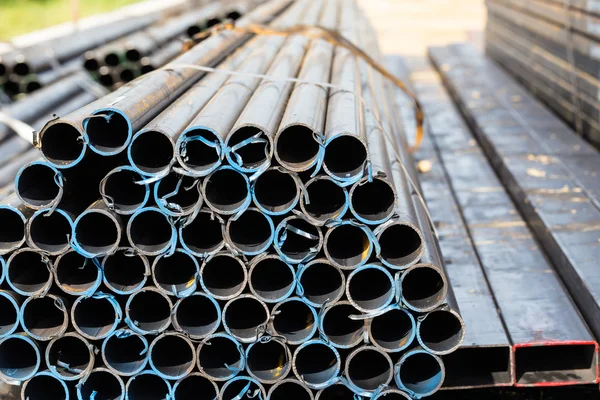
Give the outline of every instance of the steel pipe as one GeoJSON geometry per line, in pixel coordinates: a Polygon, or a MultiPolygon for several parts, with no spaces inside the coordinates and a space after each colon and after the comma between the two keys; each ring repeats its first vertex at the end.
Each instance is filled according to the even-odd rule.
{"type": "Polygon", "coordinates": [[[21,299],[15,292],[4,290],[0,290],[0,338],[2,338],[13,334],[18,329],[20,322],[20,318],[21,299]]]}
{"type": "Polygon", "coordinates": [[[347,357],[345,365],[345,374],[350,384],[362,391],[373,393],[382,386],[385,387],[392,381],[394,373],[394,365],[389,355],[373,346],[363,346],[351,352],[347,357]]]}
{"type": "Polygon", "coordinates": [[[319,340],[310,340],[297,347],[293,355],[292,364],[293,371],[297,378],[312,389],[322,389],[332,384],[337,380],[341,367],[341,359],[337,350],[331,345],[319,340]]]}
{"type": "Polygon", "coordinates": [[[307,304],[300,298],[296,297],[292,297],[277,303],[273,308],[271,312],[272,318],[270,319],[269,328],[278,336],[284,337],[289,345],[297,345],[305,342],[313,337],[318,328],[318,317],[317,313],[313,307],[307,304]]]}
{"type": "Polygon", "coordinates": [[[173,400],[212,400],[218,398],[219,389],[216,383],[208,379],[198,372],[194,372],[176,382],[172,391],[173,400]]]}
{"type": "Polygon", "coordinates": [[[171,316],[173,327],[178,331],[183,333],[190,338],[195,340],[199,340],[211,335],[216,332],[221,323],[221,311],[219,303],[210,296],[201,292],[197,292],[189,296],[178,300],[173,309],[171,316]]]}
{"type": "Polygon", "coordinates": [[[205,259],[200,269],[199,278],[202,289],[212,297],[219,300],[230,300],[239,296],[244,290],[248,281],[248,273],[244,262],[240,259],[225,251],[222,251],[205,259]]]}
{"type": "Polygon", "coordinates": [[[387,267],[398,270],[406,269],[419,261],[423,254],[425,249],[423,236],[420,229],[415,225],[401,218],[391,217],[393,218],[376,230],[376,237],[381,248],[379,259],[387,267]]]}
{"type": "Polygon", "coordinates": [[[213,211],[223,215],[232,215],[246,210],[251,201],[251,197],[250,182],[247,176],[242,173],[237,171],[230,166],[223,166],[216,170],[206,177],[202,184],[202,194],[207,206],[213,211]]]}
{"type": "Polygon", "coordinates": [[[441,308],[434,310],[419,318],[416,331],[419,343],[423,349],[433,354],[440,355],[445,355],[453,352],[459,348],[465,338],[466,330],[465,324],[462,318],[458,312],[451,308],[442,306],[441,308]]]}
{"type": "Polygon", "coordinates": [[[197,365],[201,375],[211,380],[218,381],[227,381],[232,378],[245,369],[245,354],[243,346],[234,338],[228,334],[218,333],[206,337],[199,345],[197,349],[197,365]]]}
{"type": "Polygon", "coordinates": [[[354,400],[355,393],[351,390],[345,385],[339,382],[318,391],[315,397],[315,400],[354,400]]]}
{"type": "Polygon", "coordinates": [[[221,251],[225,245],[224,239],[225,233],[225,222],[221,217],[210,210],[206,209],[201,209],[194,219],[183,224],[179,228],[179,239],[182,247],[192,254],[197,257],[206,258],[221,251]]]}
{"type": "Polygon", "coordinates": [[[388,389],[386,389],[380,392],[377,396],[372,399],[374,400],[378,399],[383,400],[411,400],[411,396],[405,392],[402,391],[398,389],[392,388],[388,389]]]}
{"type": "Polygon", "coordinates": [[[172,393],[172,387],[169,381],[161,377],[152,370],[145,370],[134,376],[126,383],[125,392],[125,400],[161,400],[170,398],[172,393]]]}
{"type": "Polygon", "coordinates": [[[64,253],[70,249],[70,239],[73,229],[73,217],[67,212],[60,209],[42,209],[35,212],[30,218],[27,223],[27,244],[33,249],[39,250],[49,255],[59,255],[64,253]]]}
{"type": "Polygon", "coordinates": [[[93,348],[86,339],[75,333],[69,332],[50,341],[45,351],[45,361],[50,371],[56,376],[65,381],[75,381],[80,379],[89,374],[94,367],[95,355],[93,348]]]}
{"type": "Polygon", "coordinates": [[[267,250],[273,241],[274,237],[274,227],[272,219],[268,216],[262,213],[256,208],[250,207],[236,218],[230,218],[227,222],[225,232],[225,241],[230,244],[232,249],[248,256],[257,255],[267,250]]]}
{"type": "Polygon", "coordinates": [[[297,215],[292,215],[282,220],[278,225],[275,231],[274,248],[283,260],[289,263],[296,264],[303,263],[315,257],[320,251],[323,245],[323,235],[321,229],[313,225],[301,216],[297,215]]]}
{"type": "Polygon", "coordinates": [[[347,279],[346,290],[346,294],[351,304],[358,310],[365,313],[380,311],[390,304],[394,300],[396,288],[394,277],[390,274],[386,268],[379,265],[369,264],[358,268],[352,271],[347,279]]]}
{"type": "Polygon", "coordinates": [[[448,292],[448,284],[445,275],[436,267],[431,264],[417,264],[405,271],[401,277],[400,285],[403,303],[410,309],[417,312],[426,312],[434,310],[438,307],[446,300],[446,296],[448,292]]]}
{"type": "Polygon", "coordinates": [[[145,58],[148,62],[144,64],[144,58],[142,59],[141,74],[145,74],[161,67],[165,65],[183,52],[183,43],[177,39],[170,42],[164,46],[157,50],[152,54],[145,58]]]}
{"type": "Polygon", "coordinates": [[[121,307],[113,295],[97,292],[90,297],[80,297],[75,300],[71,309],[71,318],[74,329],[84,337],[91,340],[98,340],[103,339],[112,333],[120,323],[123,317],[121,307]]]}
{"type": "Polygon", "coordinates": [[[395,382],[400,389],[405,391],[413,396],[429,396],[439,390],[443,383],[445,375],[444,365],[441,358],[418,348],[405,353],[395,365],[395,382]]]}
{"type": "Polygon", "coordinates": [[[266,328],[269,321],[270,314],[266,304],[253,296],[249,295],[241,295],[225,303],[223,310],[222,315],[223,326],[227,333],[243,343],[251,343],[257,340],[266,328]]]}
{"type": "Polygon", "coordinates": [[[109,208],[102,200],[98,200],[91,205],[82,213],[77,218],[73,224],[72,245],[80,254],[90,258],[109,255],[115,252],[119,246],[122,235],[122,221],[119,215],[109,209],[109,208]]]}
{"type": "Polygon", "coordinates": [[[16,193],[24,204],[32,209],[37,210],[54,207],[61,199],[64,193],[62,179],[62,175],[59,170],[48,162],[40,160],[37,160],[22,166],[18,172],[15,179],[15,185],[16,193]]]}
{"type": "Polygon", "coordinates": [[[76,386],[78,400],[86,400],[98,395],[98,398],[117,400],[123,399],[125,395],[125,385],[121,377],[110,370],[109,369],[100,367],[92,370],[82,383],[76,386]]]}
{"type": "Polygon", "coordinates": [[[69,325],[69,315],[66,303],[64,299],[51,294],[48,294],[42,297],[30,297],[26,298],[21,307],[19,315],[19,321],[24,332],[36,340],[41,341],[49,341],[56,337],[60,337],[66,332],[69,325]]]}
{"type": "Polygon", "coordinates": [[[233,378],[226,382],[221,389],[218,400],[249,400],[256,397],[261,398],[265,398],[266,392],[263,386],[257,380],[243,376],[239,376],[234,378],[233,378]]]}
{"type": "Polygon", "coordinates": [[[44,254],[40,251],[34,250],[27,248],[23,248],[12,253],[6,264],[6,281],[11,288],[17,293],[24,296],[40,296],[48,292],[52,284],[53,278],[51,271],[52,265],[52,261],[44,254]]]}
{"type": "Polygon", "coordinates": [[[367,330],[364,319],[351,319],[351,315],[356,315],[357,311],[349,301],[340,301],[331,305],[324,305],[319,316],[319,332],[335,347],[344,349],[355,347],[362,341],[367,330]]]}
{"type": "Polygon", "coordinates": [[[272,385],[267,396],[267,400],[314,400],[314,396],[309,387],[294,378],[287,378],[272,385]]]}
{"type": "Polygon", "coordinates": [[[246,370],[251,377],[264,384],[274,384],[284,379],[289,373],[291,369],[291,365],[292,353],[284,340],[268,336],[263,336],[257,341],[249,345],[246,350],[246,370]]]}
{"type": "Polygon", "coordinates": [[[368,326],[369,338],[375,347],[385,352],[394,353],[402,351],[409,347],[413,342],[416,335],[416,322],[414,317],[410,311],[406,309],[398,307],[389,310],[384,313],[373,318],[368,326]]]}
{"type": "Polygon", "coordinates": [[[156,257],[152,265],[152,278],[157,289],[164,294],[179,297],[185,297],[189,296],[195,292],[197,288],[197,280],[200,273],[198,262],[194,256],[182,249],[177,249],[173,254],[167,256],[163,254],[156,257]]]}
{"type": "Polygon", "coordinates": [[[160,334],[151,344],[148,353],[149,365],[156,374],[164,379],[177,380],[186,376],[192,371],[196,364],[196,357],[195,348],[191,340],[179,333],[173,332],[168,332],[160,334]]]}
{"type": "Polygon", "coordinates": [[[180,217],[189,216],[188,220],[192,222],[203,203],[203,198],[201,192],[201,186],[199,181],[192,178],[175,173],[171,173],[154,184],[154,199],[159,208],[167,215],[173,217],[180,217]]]}
{"type": "Polygon", "coordinates": [[[60,379],[48,371],[42,371],[37,373],[30,379],[24,382],[21,391],[21,400],[70,400],[70,392],[66,382],[60,379]]]}
{"type": "Polygon", "coordinates": [[[330,227],[327,231],[324,238],[324,252],[328,260],[337,267],[344,270],[352,270],[365,264],[371,256],[374,247],[378,246],[376,240],[371,231],[367,226],[355,223],[351,221],[342,221],[330,227]]]}
{"type": "Polygon", "coordinates": [[[35,341],[23,334],[13,334],[0,339],[0,377],[5,382],[21,382],[26,381],[33,377],[40,367],[41,361],[40,349],[35,341]]]}
{"type": "Polygon", "coordinates": [[[167,216],[156,207],[145,207],[133,214],[129,220],[127,226],[127,237],[132,247],[138,252],[144,255],[153,256],[161,254],[165,252],[170,248],[176,245],[177,236],[177,232],[167,216]]]}
{"type": "Polygon", "coordinates": [[[148,278],[151,274],[150,265],[147,257],[136,252],[131,247],[119,247],[115,253],[108,255],[102,259],[101,268],[103,272],[103,281],[107,288],[119,295],[128,295],[138,291],[144,286],[148,278]]]}
{"type": "Polygon", "coordinates": [[[103,362],[107,368],[118,375],[127,377],[135,375],[142,371],[146,367],[148,360],[148,353],[149,345],[145,337],[129,329],[119,329],[107,336],[102,343],[101,352],[103,362]]]}
{"type": "Polygon", "coordinates": [[[28,207],[21,201],[16,193],[4,199],[0,204],[0,220],[4,222],[0,226],[0,256],[18,249],[22,246],[26,239],[26,224],[29,217],[33,214],[33,210],[28,207]]]}
{"type": "Polygon", "coordinates": [[[100,182],[99,189],[101,196],[109,210],[121,215],[128,215],[133,214],[145,206],[150,197],[150,188],[149,184],[140,184],[139,182],[143,181],[143,177],[130,166],[120,166],[109,172],[100,182]]]}
{"type": "Polygon", "coordinates": [[[168,296],[162,293],[158,289],[151,287],[146,287],[130,295],[127,301],[125,310],[126,316],[126,322],[131,329],[137,333],[144,335],[161,333],[169,327],[171,320],[171,310],[173,306],[171,301],[168,296]]]}
{"type": "Polygon", "coordinates": [[[253,295],[266,303],[276,303],[285,300],[293,293],[296,286],[295,271],[291,265],[285,262],[278,256],[274,254],[267,254],[255,257],[249,264],[248,280],[249,288],[253,295]]]}
{"type": "Polygon", "coordinates": [[[326,303],[333,304],[339,301],[345,293],[346,281],[344,273],[325,258],[320,258],[311,261],[303,266],[298,266],[297,277],[297,288],[296,292],[303,297],[307,304],[317,308],[321,307],[326,303]]]}
{"type": "Polygon", "coordinates": [[[255,181],[252,192],[252,198],[256,206],[264,213],[272,216],[277,215],[285,215],[297,205],[302,195],[303,185],[298,176],[294,173],[287,171],[280,167],[271,167],[262,173],[255,181]]]}
{"type": "Polygon", "coordinates": [[[307,220],[313,224],[321,227],[331,220],[340,220],[346,213],[349,207],[349,196],[347,190],[343,187],[339,185],[330,176],[319,175],[306,182],[305,186],[308,198],[310,201],[308,204],[306,197],[300,196],[300,207],[307,220]]]}

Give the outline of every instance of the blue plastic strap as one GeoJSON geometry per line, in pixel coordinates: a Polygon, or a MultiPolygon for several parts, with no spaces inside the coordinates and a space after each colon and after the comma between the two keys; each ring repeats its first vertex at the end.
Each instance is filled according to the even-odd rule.
{"type": "Polygon", "coordinates": [[[313,137],[319,146],[319,149],[316,158],[316,162],[315,169],[310,177],[312,178],[316,177],[319,173],[322,167],[324,161],[325,151],[326,140],[325,136],[316,132],[313,132],[313,137]]]}
{"type": "Polygon", "coordinates": [[[190,287],[187,288],[181,291],[177,291],[177,287],[175,284],[171,285],[172,289],[172,291],[176,297],[180,299],[183,298],[188,297],[196,292],[197,286],[197,281],[198,273],[194,273],[194,279],[190,287]]]}
{"type": "Polygon", "coordinates": [[[239,210],[238,211],[232,218],[233,221],[236,221],[249,207],[252,201],[252,189],[250,185],[250,182],[248,180],[247,185],[248,194],[246,197],[243,204],[241,205],[239,210]]]}
{"type": "Polygon", "coordinates": [[[120,305],[114,296],[110,294],[98,291],[94,294],[91,297],[95,299],[105,299],[109,301],[113,307],[115,311],[115,318],[117,322],[117,323],[121,321],[123,317],[122,312],[120,305]]]}
{"type": "Polygon", "coordinates": [[[295,276],[296,284],[296,293],[300,298],[304,298],[305,291],[304,290],[303,286],[300,281],[302,273],[306,270],[306,265],[302,263],[299,263],[297,269],[295,276]]]}
{"type": "MultiPolygon", "coordinates": [[[[235,145],[225,149],[226,154],[232,153],[234,157],[233,163],[237,166],[243,168],[243,160],[241,156],[236,152],[246,146],[252,144],[256,144],[263,143],[268,144],[268,140],[259,137],[262,135],[262,131],[253,136],[246,139],[240,142],[235,145]]],[[[269,158],[268,149],[265,145],[265,155],[267,160],[269,158]]]]}
{"type": "Polygon", "coordinates": [[[89,400],[95,400],[96,394],[97,396],[97,391],[93,390],[89,397],[89,400]]]}
{"type": "Polygon", "coordinates": [[[217,141],[212,142],[200,135],[195,135],[193,136],[185,136],[182,141],[180,145],[179,153],[184,162],[188,162],[187,151],[187,143],[194,141],[199,141],[208,146],[215,149],[217,153],[218,158],[222,158],[221,144],[217,141]]]}
{"type": "Polygon", "coordinates": [[[248,384],[231,400],[241,400],[244,396],[248,394],[250,387],[252,384],[252,382],[248,382],[248,384]]]}
{"type": "Polygon", "coordinates": [[[61,172],[57,170],[54,175],[54,180],[55,184],[59,187],[57,198],[55,199],[54,203],[44,215],[46,217],[50,216],[56,209],[61,201],[64,193],[64,183],[66,180],[61,172]]]}
{"type": "Polygon", "coordinates": [[[167,216],[166,215],[168,223],[171,225],[171,237],[169,241],[169,247],[167,251],[164,256],[164,257],[168,257],[172,256],[175,252],[177,247],[177,230],[175,226],[175,222],[171,217],[167,216]]]}

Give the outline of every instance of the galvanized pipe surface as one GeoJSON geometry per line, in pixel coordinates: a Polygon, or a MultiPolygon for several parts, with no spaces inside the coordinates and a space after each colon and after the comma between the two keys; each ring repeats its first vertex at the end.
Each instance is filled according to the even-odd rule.
{"type": "Polygon", "coordinates": [[[66,382],[58,378],[49,371],[42,371],[37,373],[30,379],[24,382],[21,388],[21,399],[25,400],[28,399],[51,400],[69,400],[70,392],[66,382]]]}

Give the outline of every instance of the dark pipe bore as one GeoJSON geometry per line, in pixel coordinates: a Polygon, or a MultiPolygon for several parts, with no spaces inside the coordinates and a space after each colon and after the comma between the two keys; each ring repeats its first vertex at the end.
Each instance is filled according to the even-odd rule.
{"type": "MultiPolygon", "coordinates": [[[[186,142],[180,142],[177,151],[177,156],[180,162],[192,171],[201,174],[205,174],[212,170],[220,161],[216,148],[210,146],[199,140],[193,140],[186,142]]],[[[216,134],[210,131],[201,129],[195,129],[186,132],[182,135],[183,139],[199,136],[213,143],[219,143],[216,134]]]]}
{"type": "Polygon", "coordinates": [[[330,219],[342,217],[347,208],[347,194],[346,189],[337,185],[330,177],[317,177],[307,183],[306,186],[310,203],[306,203],[304,197],[301,197],[301,205],[303,212],[311,218],[319,222],[323,223],[330,219]]]}
{"type": "MultiPolygon", "coordinates": [[[[236,150],[235,153],[241,157],[241,167],[249,169],[255,169],[268,162],[268,156],[270,152],[270,144],[266,135],[258,128],[251,126],[246,126],[239,129],[231,134],[227,143],[230,148],[250,138],[255,137],[265,140],[266,143],[261,142],[257,143],[250,143],[236,150]]],[[[228,154],[229,161],[237,164],[238,160],[234,154],[228,154]]]]}
{"type": "Polygon", "coordinates": [[[116,309],[114,304],[106,298],[97,298],[91,297],[89,298],[79,298],[75,303],[72,309],[72,314],[73,324],[78,331],[84,336],[90,339],[101,339],[109,335],[120,321],[120,317],[116,316],[122,311],[116,309]]]}
{"type": "Polygon", "coordinates": [[[283,130],[278,137],[276,143],[276,153],[281,164],[287,168],[295,171],[308,169],[315,161],[319,152],[319,145],[315,139],[312,129],[299,125],[293,125],[283,130]]]}
{"type": "Polygon", "coordinates": [[[105,365],[112,369],[121,376],[131,376],[143,370],[147,363],[147,344],[142,336],[134,333],[131,331],[120,330],[105,339],[102,346],[102,355],[105,365]],[[132,333],[129,335],[125,334],[121,335],[120,332],[127,332],[132,333]]]}
{"type": "Polygon", "coordinates": [[[160,172],[169,166],[174,156],[174,147],[168,136],[160,132],[154,131],[145,131],[137,134],[133,139],[129,148],[129,157],[133,165],[145,174],[155,174],[160,172]]]}
{"type": "Polygon", "coordinates": [[[324,161],[324,166],[329,174],[337,178],[346,178],[349,176],[359,176],[362,172],[367,159],[367,151],[365,146],[357,136],[344,135],[337,137],[329,142],[326,147],[324,161]]]}
{"type": "Polygon", "coordinates": [[[82,140],[80,140],[81,134],[74,126],[64,122],[58,122],[53,124],[45,130],[43,135],[40,139],[41,143],[41,152],[48,161],[56,165],[66,166],[76,162],[79,158],[83,156],[85,146],[82,140]]]}
{"type": "Polygon", "coordinates": [[[291,294],[295,284],[295,274],[292,267],[276,256],[269,256],[261,259],[253,265],[250,271],[249,283],[252,291],[257,297],[266,302],[276,302],[282,300],[291,294]]]}
{"type": "Polygon", "coordinates": [[[193,178],[179,175],[175,173],[171,173],[156,183],[155,190],[155,199],[157,203],[162,202],[161,207],[164,210],[174,216],[191,214],[201,200],[201,196],[197,185],[197,181],[193,178]],[[166,198],[163,196],[170,196],[166,198]]]}
{"type": "Polygon", "coordinates": [[[193,339],[201,339],[215,332],[221,323],[220,319],[221,315],[218,303],[202,293],[195,293],[194,295],[181,299],[175,307],[175,311],[173,315],[173,323],[176,328],[181,330],[189,335],[193,339]]]}
{"type": "Polygon", "coordinates": [[[331,261],[342,268],[355,267],[367,261],[371,252],[372,245],[368,236],[361,228],[356,226],[346,224],[337,226],[331,229],[325,239],[325,248],[331,261]]]}
{"type": "Polygon", "coordinates": [[[272,340],[265,343],[258,342],[249,347],[247,353],[247,368],[249,373],[255,378],[261,382],[266,383],[272,383],[280,380],[286,377],[291,367],[291,355],[286,345],[276,340],[272,340]]]}
{"type": "Polygon", "coordinates": [[[14,297],[10,292],[4,291],[0,291],[0,337],[3,337],[14,332],[17,328],[19,323],[19,304],[16,299],[16,294],[14,297]]]}
{"type": "Polygon", "coordinates": [[[192,373],[177,383],[174,387],[173,391],[175,400],[215,400],[218,396],[218,388],[215,383],[198,373],[192,373]]]}
{"type": "Polygon", "coordinates": [[[187,225],[180,228],[180,240],[184,248],[185,248],[193,254],[197,256],[202,256],[214,253],[218,251],[224,246],[223,237],[223,226],[220,220],[209,212],[200,212],[192,222],[187,225]]]}
{"type": "Polygon", "coordinates": [[[87,399],[92,398],[92,394],[95,393],[94,399],[116,400],[120,400],[124,394],[124,386],[123,382],[119,377],[108,370],[101,368],[92,371],[86,379],[84,383],[77,387],[82,399],[87,399]]]}
{"type": "Polygon", "coordinates": [[[319,259],[309,262],[299,276],[299,281],[304,291],[304,297],[311,303],[317,306],[321,306],[328,301],[333,303],[340,299],[345,294],[345,277],[341,270],[334,266],[327,259],[319,259]]]}
{"type": "Polygon", "coordinates": [[[346,370],[348,379],[360,389],[368,391],[373,391],[382,385],[386,385],[392,380],[393,374],[393,367],[391,359],[383,352],[371,347],[366,347],[356,351],[346,360],[346,370]]]}
{"type": "Polygon", "coordinates": [[[148,255],[156,255],[166,251],[170,244],[172,236],[172,227],[169,222],[166,215],[156,208],[145,208],[132,216],[128,224],[128,234],[131,244],[139,251],[148,255]]]}
{"type": "Polygon", "coordinates": [[[145,289],[141,291],[137,292],[130,296],[127,305],[128,315],[133,324],[143,333],[164,330],[170,325],[170,316],[172,305],[171,301],[167,296],[160,293],[156,290],[145,289]]]}
{"type": "Polygon", "coordinates": [[[381,258],[387,263],[395,267],[402,267],[409,266],[416,262],[420,257],[423,251],[423,244],[422,239],[418,232],[411,226],[404,224],[396,223],[383,230],[378,238],[381,249],[381,258]]]}
{"type": "Polygon", "coordinates": [[[53,255],[66,251],[69,247],[69,239],[72,232],[72,226],[73,222],[68,214],[61,210],[56,209],[49,215],[47,210],[42,210],[31,217],[29,221],[29,239],[31,246],[53,255]]]}
{"type": "Polygon", "coordinates": [[[403,301],[408,307],[421,312],[432,310],[438,306],[444,301],[447,291],[447,287],[446,282],[441,273],[435,267],[421,266],[418,265],[406,271],[402,277],[401,285],[402,289],[403,301]]]}
{"type": "Polygon", "coordinates": [[[170,397],[171,389],[171,385],[164,379],[150,371],[146,371],[131,378],[127,384],[126,389],[126,399],[135,400],[135,399],[152,400],[163,400],[170,397]]]}
{"type": "Polygon", "coordinates": [[[259,327],[264,325],[268,320],[269,314],[267,306],[254,297],[246,295],[246,296],[236,298],[228,302],[223,311],[223,322],[228,332],[239,340],[245,341],[253,341],[257,336],[257,331],[259,327]]]}
{"type": "Polygon", "coordinates": [[[178,295],[182,293],[187,293],[191,290],[195,290],[199,267],[198,263],[194,257],[182,250],[177,250],[174,254],[168,257],[160,256],[155,259],[153,267],[153,276],[156,286],[160,288],[165,292],[172,295],[178,295]]]}
{"type": "Polygon", "coordinates": [[[23,249],[12,254],[7,263],[7,281],[14,290],[23,295],[32,295],[43,292],[52,284],[52,276],[43,258],[41,253],[34,251],[23,249]]]}
{"type": "Polygon", "coordinates": [[[273,310],[274,319],[273,320],[273,330],[279,335],[285,337],[288,343],[293,344],[301,343],[311,338],[316,330],[316,317],[314,309],[298,298],[293,298],[280,303],[275,306],[273,310]]]}
{"type": "Polygon", "coordinates": [[[357,310],[347,301],[337,303],[326,311],[322,318],[322,331],[332,343],[340,347],[347,348],[352,347],[362,340],[362,336],[365,329],[364,321],[350,319],[350,316],[358,314],[357,310]]]}
{"type": "Polygon", "coordinates": [[[121,238],[120,226],[115,217],[108,212],[96,210],[89,210],[79,216],[74,225],[74,239],[83,250],[90,256],[99,256],[109,254],[116,250],[121,238]]]}
{"type": "Polygon", "coordinates": [[[370,326],[370,333],[373,343],[387,351],[396,352],[404,349],[411,344],[415,336],[415,322],[410,313],[406,311],[394,309],[372,319],[370,326]]]}
{"type": "Polygon", "coordinates": [[[103,198],[106,203],[113,206],[116,212],[124,214],[130,214],[143,207],[148,199],[149,193],[148,185],[143,185],[135,183],[143,180],[142,176],[131,169],[121,167],[110,172],[101,185],[104,193],[103,198]]]}
{"type": "Polygon", "coordinates": [[[130,248],[121,248],[116,252],[108,256],[103,259],[103,264],[104,282],[111,290],[118,294],[130,294],[143,286],[147,279],[146,275],[149,271],[148,261],[145,256],[138,254],[134,254],[130,248]]]}
{"type": "Polygon", "coordinates": [[[47,371],[45,372],[40,372],[24,384],[22,391],[22,399],[39,400],[65,400],[69,398],[69,390],[65,382],[59,379],[47,371]]]}
{"type": "Polygon", "coordinates": [[[201,280],[203,288],[211,295],[217,299],[222,300],[228,300],[241,294],[245,287],[247,282],[247,273],[246,268],[242,261],[239,259],[227,254],[218,254],[206,260],[201,269],[201,280]]]}
{"type": "Polygon", "coordinates": [[[89,119],[85,129],[89,140],[90,146],[101,154],[106,155],[116,154],[124,149],[127,145],[131,135],[129,122],[122,114],[108,110],[101,110],[94,113],[95,117],[89,119]]]}
{"type": "Polygon", "coordinates": [[[234,374],[227,366],[234,368],[242,368],[244,364],[239,348],[239,344],[231,337],[223,335],[216,335],[210,337],[201,344],[198,349],[198,367],[204,374],[212,379],[221,381],[229,379],[234,374]]]}
{"type": "Polygon", "coordinates": [[[93,366],[94,358],[89,347],[89,343],[82,338],[74,334],[68,334],[53,340],[48,347],[46,351],[46,360],[49,367],[66,380],[75,380],[80,378],[85,375],[88,370],[93,366]]]}
{"type": "Polygon", "coordinates": [[[298,377],[302,377],[305,382],[311,387],[316,388],[325,386],[338,375],[340,364],[339,354],[331,347],[320,341],[310,341],[297,349],[294,355],[295,372],[298,377]]]}
{"type": "Polygon", "coordinates": [[[292,262],[302,262],[308,255],[315,254],[320,250],[322,243],[322,235],[320,229],[302,218],[296,217],[286,218],[287,227],[283,228],[281,223],[278,228],[278,235],[276,245],[278,252],[286,256],[292,262]],[[285,235],[285,240],[282,244],[280,243],[285,235]]]}
{"type": "Polygon", "coordinates": [[[169,379],[179,379],[190,373],[195,365],[195,350],[191,341],[180,334],[165,334],[155,339],[150,348],[149,355],[151,365],[153,369],[169,379]]]}
{"type": "Polygon", "coordinates": [[[0,220],[4,222],[0,226],[0,252],[4,254],[19,247],[25,241],[25,221],[23,216],[15,210],[7,207],[0,207],[0,220]]]}
{"type": "Polygon", "coordinates": [[[425,319],[420,321],[418,328],[419,341],[425,349],[435,354],[445,354],[456,350],[460,345],[464,337],[464,325],[458,315],[451,311],[445,310],[437,310],[429,313],[425,319]]]}
{"type": "Polygon", "coordinates": [[[69,251],[57,259],[55,263],[55,275],[58,286],[67,293],[77,296],[85,294],[87,292],[91,292],[100,285],[101,272],[91,259],[86,258],[74,251],[69,251]]]}
{"type": "Polygon", "coordinates": [[[414,351],[406,354],[402,357],[396,377],[396,382],[399,387],[403,387],[420,396],[427,396],[437,391],[443,382],[444,376],[442,361],[438,357],[423,351],[414,351]]]}
{"type": "Polygon", "coordinates": [[[287,379],[277,384],[272,386],[269,392],[268,398],[271,400],[313,400],[313,395],[309,388],[303,386],[300,382],[293,379],[287,379]]]}
{"type": "Polygon", "coordinates": [[[248,181],[244,174],[230,168],[221,168],[210,175],[204,182],[204,188],[205,200],[209,206],[219,213],[228,214],[232,214],[238,211],[247,200],[250,195],[248,187],[248,181]]]}
{"type": "Polygon", "coordinates": [[[273,240],[273,233],[274,229],[271,220],[267,215],[263,214],[256,209],[247,209],[237,220],[229,219],[227,229],[233,246],[241,252],[248,255],[255,255],[260,253],[267,249],[273,240]]]}
{"type": "Polygon", "coordinates": [[[19,196],[28,206],[39,209],[51,206],[57,199],[60,192],[60,188],[56,181],[56,171],[51,167],[43,163],[32,163],[21,170],[16,181],[16,189],[19,196]]]}
{"type": "Polygon", "coordinates": [[[9,380],[16,380],[21,381],[31,378],[37,371],[41,363],[39,351],[33,341],[21,335],[13,335],[0,340],[0,375],[9,380]]]}
{"type": "Polygon", "coordinates": [[[394,279],[384,267],[366,266],[352,272],[348,279],[347,292],[348,299],[361,311],[366,312],[375,311],[381,309],[389,304],[394,298],[394,279]]]}
{"type": "Polygon", "coordinates": [[[69,318],[66,309],[57,307],[56,302],[58,298],[52,295],[38,298],[30,297],[24,302],[21,310],[22,314],[21,318],[23,329],[36,340],[48,340],[65,332],[67,328],[69,318]]]}
{"type": "Polygon", "coordinates": [[[259,207],[267,212],[274,214],[280,214],[293,208],[298,201],[300,195],[300,191],[293,177],[288,173],[282,172],[276,169],[269,169],[257,178],[254,188],[254,197],[255,201],[259,207]]]}
{"type": "Polygon", "coordinates": [[[392,186],[386,179],[378,178],[374,178],[372,182],[362,181],[353,187],[350,197],[351,201],[352,211],[362,222],[370,224],[379,223],[390,217],[393,213],[395,208],[395,192],[392,186]]]}

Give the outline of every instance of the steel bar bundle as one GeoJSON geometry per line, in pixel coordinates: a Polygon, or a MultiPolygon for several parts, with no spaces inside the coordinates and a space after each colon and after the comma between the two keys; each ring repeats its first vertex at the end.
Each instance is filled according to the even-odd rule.
{"type": "Polygon", "coordinates": [[[597,95],[600,84],[598,77],[600,70],[600,60],[597,54],[598,44],[600,37],[595,28],[600,21],[600,16],[592,9],[580,9],[570,8],[568,2],[550,2],[546,0],[525,1],[517,0],[490,0],[488,4],[488,22],[486,30],[486,49],[488,54],[529,87],[531,91],[555,111],[580,134],[597,147],[600,145],[600,126],[597,121],[600,114],[597,104],[597,95]]]}
{"type": "Polygon", "coordinates": [[[43,154],[20,169],[15,180],[16,194],[3,202],[0,231],[6,326],[0,332],[0,378],[11,383],[23,382],[22,397],[31,400],[50,398],[39,388],[46,383],[55,399],[74,389],[78,398],[173,399],[198,398],[235,400],[262,398],[326,399],[339,389],[346,396],[416,398],[432,395],[442,386],[446,372],[442,358],[461,347],[466,329],[448,280],[435,233],[416,183],[416,174],[392,97],[392,86],[351,49],[301,35],[255,35],[241,31],[246,27],[264,24],[279,31],[302,24],[335,29],[382,64],[374,32],[353,0],[270,0],[236,20],[236,30],[217,31],[163,68],[150,72],[86,106],[47,123],[33,139],[43,154]]]}

